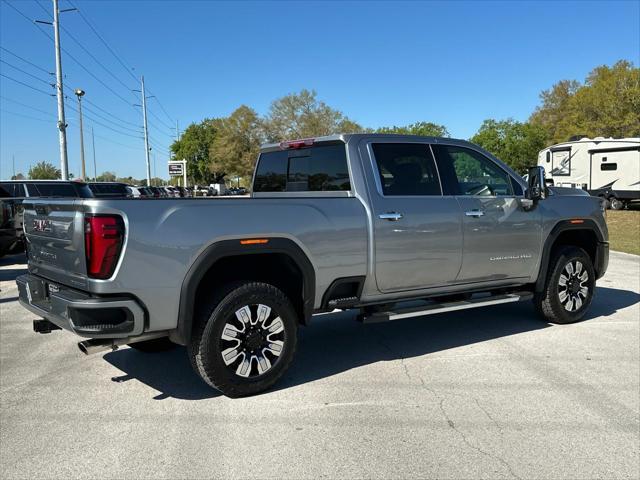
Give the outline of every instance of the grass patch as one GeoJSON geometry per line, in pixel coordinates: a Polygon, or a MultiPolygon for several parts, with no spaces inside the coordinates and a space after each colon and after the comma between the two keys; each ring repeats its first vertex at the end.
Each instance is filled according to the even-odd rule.
{"type": "Polygon", "coordinates": [[[640,210],[629,210],[617,211],[607,210],[607,223],[609,231],[610,249],[633,254],[640,255],[640,210]]]}

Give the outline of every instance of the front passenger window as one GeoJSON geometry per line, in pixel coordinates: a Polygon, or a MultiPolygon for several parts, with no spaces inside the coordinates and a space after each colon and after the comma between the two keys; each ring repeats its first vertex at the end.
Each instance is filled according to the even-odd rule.
{"type": "Polygon", "coordinates": [[[508,174],[496,165],[493,161],[476,151],[463,147],[443,145],[433,145],[441,176],[446,186],[447,194],[452,195],[491,196],[498,196],[513,195],[512,185],[508,174]]]}

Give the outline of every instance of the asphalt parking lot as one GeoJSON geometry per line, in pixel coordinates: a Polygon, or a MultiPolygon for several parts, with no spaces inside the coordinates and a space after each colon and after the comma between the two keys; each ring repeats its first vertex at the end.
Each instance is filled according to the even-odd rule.
{"type": "Polygon", "coordinates": [[[86,358],[78,351],[75,337],[61,331],[42,336],[31,332],[33,315],[19,306],[14,278],[26,269],[21,256],[0,259],[0,468],[2,478],[391,478],[640,478],[640,257],[612,253],[609,273],[601,280],[587,321],[570,326],[550,326],[538,320],[529,303],[503,305],[478,310],[364,326],[354,321],[348,312],[315,317],[312,326],[302,332],[296,363],[275,390],[252,398],[230,400],[207,388],[193,372],[182,348],[164,354],[144,354],[127,348],[86,358]]]}

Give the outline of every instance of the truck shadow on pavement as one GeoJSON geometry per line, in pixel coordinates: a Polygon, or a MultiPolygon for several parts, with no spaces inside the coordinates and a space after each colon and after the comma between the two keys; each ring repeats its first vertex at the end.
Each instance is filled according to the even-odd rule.
{"type": "MultiPolygon", "coordinates": [[[[310,327],[300,329],[298,351],[291,368],[271,391],[294,387],[373,363],[416,357],[449,349],[551,327],[540,320],[529,302],[496,306],[461,312],[414,318],[379,324],[365,325],[355,322],[355,312],[342,312],[315,316],[310,327]]],[[[114,381],[138,380],[161,392],[155,399],[171,398],[194,400],[218,397],[219,393],[209,387],[193,372],[184,347],[160,354],[147,354],[126,348],[105,355],[104,359],[126,374],[121,377],[115,377],[114,381]]],[[[595,300],[585,321],[614,314],[617,310],[639,303],[640,295],[634,292],[598,286],[595,300]]]]}
{"type": "Polygon", "coordinates": [[[13,281],[18,276],[27,272],[26,258],[24,254],[17,254],[15,255],[10,255],[0,258],[0,281],[13,281]],[[5,268],[10,267],[12,268],[5,268]]]}

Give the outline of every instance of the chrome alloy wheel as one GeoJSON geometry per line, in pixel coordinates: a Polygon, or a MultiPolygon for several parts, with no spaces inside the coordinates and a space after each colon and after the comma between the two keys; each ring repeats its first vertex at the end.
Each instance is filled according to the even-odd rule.
{"type": "Polygon", "coordinates": [[[570,312],[574,312],[580,309],[587,298],[589,294],[589,286],[588,288],[589,275],[587,271],[579,260],[573,260],[566,264],[558,280],[558,290],[559,300],[566,310],[570,312]]]}
{"type": "Polygon", "coordinates": [[[222,330],[220,341],[220,349],[223,361],[227,367],[240,377],[254,378],[269,372],[278,361],[283,350],[286,339],[283,321],[270,307],[262,304],[245,305],[236,311],[234,316],[229,319],[222,330]]]}

